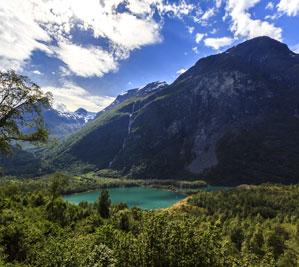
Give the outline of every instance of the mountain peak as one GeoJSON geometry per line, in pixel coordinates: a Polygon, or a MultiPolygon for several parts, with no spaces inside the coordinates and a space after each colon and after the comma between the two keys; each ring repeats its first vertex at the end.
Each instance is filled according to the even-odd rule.
{"type": "Polygon", "coordinates": [[[235,54],[239,56],[252,56],[279,55],[286,55],[290,53],[292,53],[289,49],[287,45],[277,40],[271,38],[267,36],[261,36],[246,41],[238,45],[227,50],[226,53],[230,53],[235,54]]]}
{"type": "Polygon", "coordinates": [[[84,115],[84,116],[88,114],[88,111],[86,109],[82,108],[78,108],[74,113],[78,114],[79,115],[84,115]]]}
{"type": "Polygon", "coordinates": [[[156,81],[148,84],[138,90],[138,94],[139,96],[143,96],[158,90],[161,90],[167,87],[168,86],[167,82],[163,81],[156,81]]]}

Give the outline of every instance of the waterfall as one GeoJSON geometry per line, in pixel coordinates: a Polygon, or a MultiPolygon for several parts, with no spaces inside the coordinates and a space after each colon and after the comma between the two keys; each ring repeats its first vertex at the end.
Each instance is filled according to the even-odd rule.
{"type": "Polygon", "coordinates": [[[124,138],[122,146],[122,150],[124,150],[126,145],[127,137],[130,135],[131,131],[131,127],[133,123],[134,119],[133,118],[133,114],[135,110],[135,101],[132,106],[132,109],[130,114],[129,115],[129,119],[127,131],[127,136],[124,138]]]}
{"type": "Polygon", "coordinates": [[[134,120],[133,119],[133,114],[135,110],[135,103],[134,101],[131,112],[129,116],[128,131],[128,135],[129,135],[131,131],[131,127],[134,120]]]}
{"type": "Polygon", "coordinates": [[[130,134],[131,132],[131,128],[134,121],[133,114],[135,110],[135,103],[137,102],[134,102],[132,106],[131,113],[130,111],[128,124],[127,131],[127,135],[124,137],[121,150],[119,151],[109,163],[109,168],[111,168],[113,163],[114,163],[115,160],[118,153],[124,150],[126,146],[127,138],[130,134]]]}

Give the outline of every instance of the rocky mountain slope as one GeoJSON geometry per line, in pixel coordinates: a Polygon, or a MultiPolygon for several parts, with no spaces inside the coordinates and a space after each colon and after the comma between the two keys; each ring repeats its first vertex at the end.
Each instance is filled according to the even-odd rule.
{"type": "Polygon", "coordinates": [[[143,95],[138,95],[132,91],[125,100],[116,103],[66,141],[62,147],[53,151],[50,157],[57,168],[70,168],[81,163],[90,168],[109,168],[116,169],[127,175],[146,179],[153,178],[196,177],[205,178],[209,183],[232,185],[246,183],[277,182],[290,183],[299,182],[299,56],[288,49],[286,45],[267,37],[259,37],[243,43],[220,54],[200,59],[195,65],[183,74],[173,84],[143,95]]]}
{"type": "Polygon", "coordinates": [[[142,97],[147,96],[147,95],[161,90],[168,86],[168,84],[164,81],[158,81],[147,84],[143,87],[139,88],[131,89],[122,94],[118,95],[114,101],[108,106],[97,114],[97,117],[106,112],[111,110],[118,105],[127,100],[134,97],[142,97]]]}

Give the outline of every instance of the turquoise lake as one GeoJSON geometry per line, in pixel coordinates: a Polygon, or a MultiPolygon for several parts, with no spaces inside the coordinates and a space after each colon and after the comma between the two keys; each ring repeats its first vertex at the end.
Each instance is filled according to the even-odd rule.
{"type": "MultiPolygon", "coordinates": [[[[127,204],[130,207],[138,207],[144,209],[150,209],[165,208],[169,207],[180,200],[186,197],[186,196],[178,193],[164,190],[145,187],[120,187],[116,188],[112,188],[108,189],[109,193],[112,203],[118,203],[122,202],[127,204]]],[[[64,196],[64,199],[72,203],[77,204],[83,201],[91,202],[95,202],[100,194],[101,190],[95,190],[97,191],[92,191],[73,194],[64,196]]]]}
{"type": "MultiPolygon", "coordinates": [[[[152,209],[165,208],[169,207],[186,197],[185,195],[179,193],[158,189],[147,187],[122,187],[112,188],[108,189],[111,200],[113,204],[120,203],[126,203],[130,207],[138,207],[144,209],[152,209]]],[[[64,199],[72,203],[77,204],[84,201],[91,202],[91,203],[96,201],[101,191],[102,190],[94,190],[96,191],[91,191],[73,194],[64,196],[64,199]]],[[[215,186],[211,186],[209,185],[201,190],[209,192],[223,190],[227,190],[231,187],[215,186]]]]}

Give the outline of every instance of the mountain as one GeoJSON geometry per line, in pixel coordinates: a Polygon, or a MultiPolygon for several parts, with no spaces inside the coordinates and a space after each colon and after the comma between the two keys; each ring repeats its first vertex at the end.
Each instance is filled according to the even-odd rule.
{"type": "Polygon", "coordinates": [[[299,55],[289,50],[286,45],[267,37],[257,37],[229,49],[223,53],[202,58],[192,67],[170,85],[144,94],[137,94],[138,90],[129,91],[122,97],[117,98],[116,102],[65,142],[60,148],[53,151],[49,157],[56,168],[70,168],[81,165],[91,169],[113,168],[129,176],[147,179],[154,178],[198,177],[206,179],[209,183],[231,185],[246,183],[278,182],[287,183],[299,183],[299,55]]]}
{"type": "Polygon", "coordinates": [[[59,139],[64,138],[69,135],[73,133],[79,129],[89,121],[93,119],[97,113],[89,112],[82,108],[80,108],[74,112],[64,112],[57,110],[53,108],[50,108],[43,111],[44,121],[45,119],[45,125],[51,135],[59,139]]]}
{"type": "MultiPolygon", "coordinates": [[[[88,122],[95,118],[96,114],[97,113],[89,112],[82,108],[80,108],[74,112],[64,112],[51,108],[42,110],[43,114],[45,125],[49,132],[51,141],[49,145],[56,145],[58,140],[63,140],[80,129],[88,122]],[[53,143],[53,138],[58,139],[53,143]]],[[[8,155],[0,154],[0,173],[2,165],[4,168],[1,170],[8,175],[24,175],[22,176],[38,175],[52,170],[53,169],[43,168],[43,164],[39,153],[44,150],[24,142],[20,147],[14,147],[12,153],[8,155]]]]}
{"type": "Polygon", "coordinates": [[[118,95],[114,101],[107,107],[101,111],[97,114],[97,117],[106,112],[113,109],[115,107],[125,101],[129,99],[134,97],[138,97],[147,96],[147,95],[161,90],[168,86],[168,84],[164,81],[158,81],[147,84],[143,87],[139,88],[131,89],[122,94],[118,95]]]}

